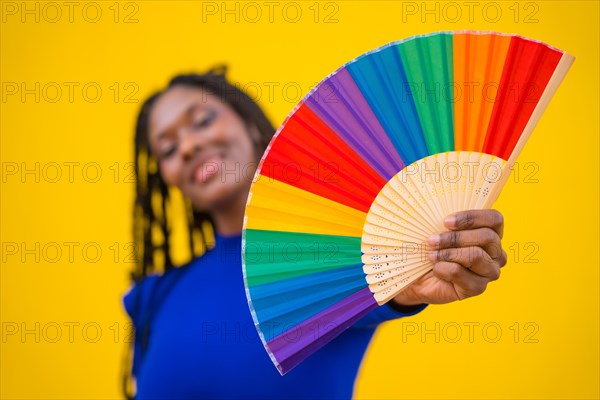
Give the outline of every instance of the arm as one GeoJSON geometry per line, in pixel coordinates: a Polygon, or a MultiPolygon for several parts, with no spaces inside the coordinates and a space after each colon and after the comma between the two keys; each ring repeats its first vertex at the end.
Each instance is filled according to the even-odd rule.
{"type": "Polygon", "coordinates": [[[351,328],[364,329],[374,329],[379,325],[384,322],[410,316],[417,314],[426,308],[428,304],[420,304],[412,306],[405,306],[396,304],[391,301],[388,303],[374,309],[354,324],[351,328]]]}

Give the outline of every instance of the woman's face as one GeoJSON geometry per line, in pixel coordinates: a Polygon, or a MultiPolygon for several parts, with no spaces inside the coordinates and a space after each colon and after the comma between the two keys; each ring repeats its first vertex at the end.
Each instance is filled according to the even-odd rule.
{"type": "Polygon", "coordinates": [[[169,89],[160,96],[155,103],[150,114],[149,135],[151,149],[158,159],[161,176],[167,184],[177,186],[186,197],[190,199],[196,210],[210,212],[226,205],[240,195],[247,196],[252,179],[258,165],[252,138],[257,139],[258,133],[257,129],[249,129],[239,115],[229,105],[203,89],[180,85],[169,89]]]}

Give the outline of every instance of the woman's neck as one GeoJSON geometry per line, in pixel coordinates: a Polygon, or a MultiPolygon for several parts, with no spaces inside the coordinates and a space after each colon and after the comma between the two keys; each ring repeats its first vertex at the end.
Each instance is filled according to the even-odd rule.
{"type": "Polygon", "coordinates": [[[245,195],[236,195],[233,200],[219,207],[211,213],[211,215],[214,221],[216,230],[220,235],[230,236],[238,234],[242,232],[244,215],[248,192],[245,192],[245,195]]]}

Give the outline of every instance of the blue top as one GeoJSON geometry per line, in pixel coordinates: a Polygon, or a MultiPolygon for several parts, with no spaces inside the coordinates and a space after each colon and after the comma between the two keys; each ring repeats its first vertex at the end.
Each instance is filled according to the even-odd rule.
{"type": "Polygon", "coordinates": [[[216,246],[184,266],[173,269],[161,276],[151,274],[132,287],[123,299],[125,308],[136,328],[133,369],[137,384],[137,399],[195,399],[199,398],[224,399],[281,399],[288,398],[317,399],[351,399],[354,382],[364,353],[376,328],[381,322],[419,313],[425,306],[410,314],[401,313],[386,305],[378,307],[346,331],[284,376],[280,376],[264,348],[253,323],[245,292],[241,264],[241,233],[233,236],[216,235],[216,246]]]}

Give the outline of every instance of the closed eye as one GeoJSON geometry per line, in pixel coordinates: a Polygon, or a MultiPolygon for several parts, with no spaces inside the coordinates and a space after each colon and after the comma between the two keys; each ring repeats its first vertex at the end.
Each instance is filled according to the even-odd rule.
{"type": "MultiPolygon", "coordinates": [[[[192,121],[192,129],[197,130],[203,129],[209,127],[213,123],[219,113],[215,110],[211,110],[202,114],[204,114],[202,118],[197,121],[192,121]]],[[[172,156],[176,153],[178,144],[174,143],[165,147],[161,150],[159,154],[161,159],[166,159],[172,156]]]]}
{"type": "Polygon", "coordinates": [[[175,154],[177,147],[178,146],[174,145],[169,147],[168,147],[160,152],[160,158],[164,159],[167,158],[168,158],[174,154],[175,154]]]}
{"type": "Polygon", "coordinates": [[[198,121],[194,122],[193,127],[196,129],[200,129],[205,128],[211,125],[211,124],[215,119],[217,115],[217,111],[212,110],[206,114],[203,118],[198,121]]]}

